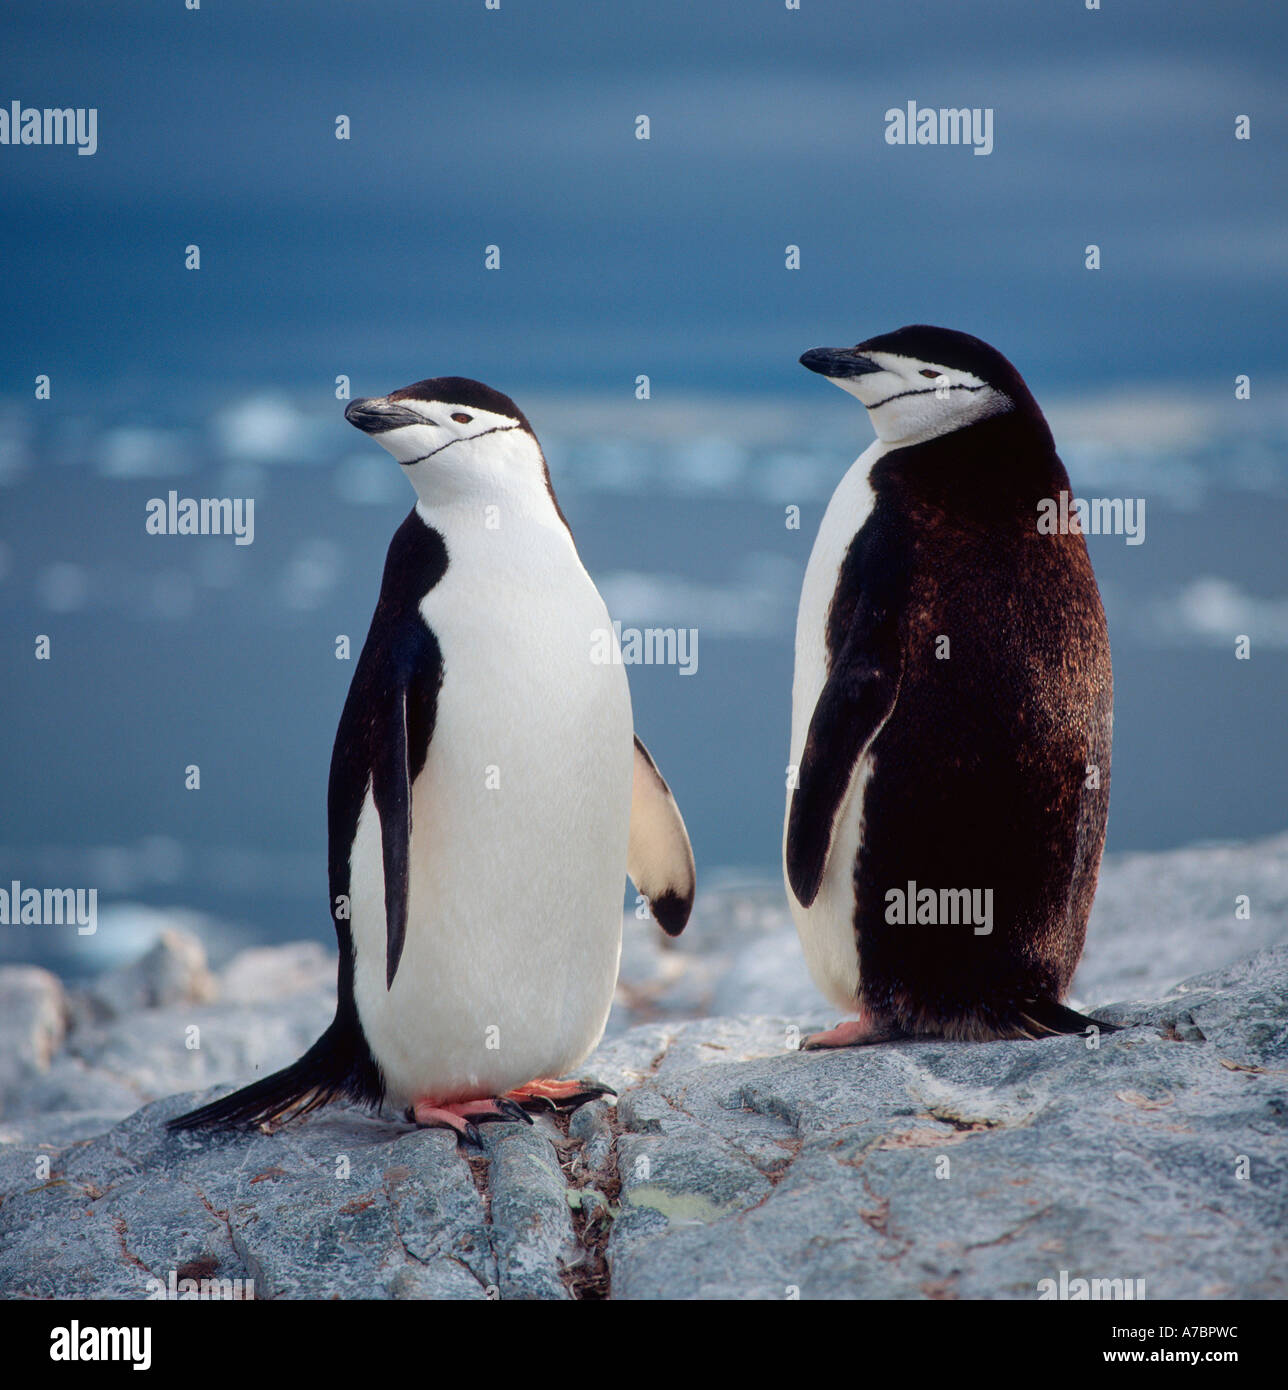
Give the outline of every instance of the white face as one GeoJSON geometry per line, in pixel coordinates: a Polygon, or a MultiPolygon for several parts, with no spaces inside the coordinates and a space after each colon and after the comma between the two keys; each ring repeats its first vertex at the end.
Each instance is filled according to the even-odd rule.
{"type": "Polygon", "coordinates": [[[1010,398],[969,372],[889,352],[873,351],[862,354],[881,369],[855,376],[828,376],[829,380],[858,399],[867,408],[876,434],[882,441],[898,445],[913,444],[948,433],[979,420],[1013,409],[1010,398]]]}
{"type": "Polygon", "coordinates": [[[541,451],[532,435],[514,418],[466,404],[383,397],[354,401],[345,414],[391,454],[403,468],[426,507],[443,506],[455,501],[490,501],[526,499],[535,506],[549,499],[541,451]],[[383,416],[389,421],[389,428],[380,428],[383,416]]]}

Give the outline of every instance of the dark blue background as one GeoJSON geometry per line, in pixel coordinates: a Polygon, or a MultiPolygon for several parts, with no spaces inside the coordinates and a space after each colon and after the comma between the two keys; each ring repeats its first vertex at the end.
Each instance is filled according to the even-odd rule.
{"type": "Polygon", "coordinates": [[[1138,849],[1283,828],[1286,484],[1284,14],[1274,5],[975,4],[868,5],[848,0],[590,3],[208,4],[194,13],[169,4],[28,6],[5,15],[0,103],[98,107],[99,152],[0,146],[0,610],[6,675],[0,880],[95,885],[111,897],[196,906],[281,937],[326,933],[323,794],[331,737],[352,667],[333,659],[334,634],[364,635],[388,538],[412,498],[394,469],[342,422],[336,375],[365,395],[448,372],[487,379],[529,408],[586,563],[612,600],[632,574],[663,583],[657,608],[614,615],[702,628],[701,672],[633,671],[637,723],[682,799],[702,869],[776,873],[796,591],[827,492],[871,435],[855,405],[794,365],[801,350],[927,320],[977,332],[1015,359],[1040,400],[1081,408],[1076,431],[1057,434],[1077,488],[1149,496],[1148,542],[1093,541],[1114,637],[1118,699],[1111,846],[1138,849]],[[145,502],[173,487],[189,495],[255,495],[256,544],[144,536],[145,502]],[[993,107],[995,152],[886,145],[884,110],[906,104],[993,107]],[[1235,587],[1244,607],[1208,623],[1185,609],[1186,586],[1207,575],[1235,587]],[[745,626],[707,619],[714,590],[734,605],[768,587],[745,626]],[[1094,402],[1119,398],[1129,427],[1098,436],[1094,402]],[[1231,631],[1257,630],[1254,661],[1233,663],[1231,631]],[[55,660],[32,661],[35,632],[54,635],[55,660]],[[804,457],[815,482],[794,492],[790,462],[804,457]],[[1232,402],[1235,373],[1253,376],[1253,401],[1232,402]],[[802,531],[784,531],[783,505],[801,503],[802,531]],[[202,765],[202,792],[182,790],[187,763],[202,765]],[[53,400],[32,400],[36,373],[52,376],[53,400]],[[483,271],[486,244],[501,246],[502,271],[483,271]],[[634,401],[636,374],[651,376],[653,401],[634,401]],[[1252,116],[1253,140],[1233,140],[1238,113],[1252,116]],[[1089,242],[1102,246],[1103,270],[1083,269],[1089,242]],[[183,269],[187,243],[201,245],[201,271],[183,269]],[[802,269],[784,270],[786,244],[801,246],[802,269]],[[651,140],[634,139],[636,114],[650,115],[651,140]]]}

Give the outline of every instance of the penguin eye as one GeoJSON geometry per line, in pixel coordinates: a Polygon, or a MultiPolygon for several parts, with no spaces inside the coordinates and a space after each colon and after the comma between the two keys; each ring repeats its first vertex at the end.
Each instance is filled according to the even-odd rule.
{"type": "Polygon", "coordinates": [[[468,414],[462,412],[452,413],[452,420],[461,424],[469,423],[473,417],[468,414]]]}
{"type": "Polygon", "coordinates": [[[920,371],[920,376],[931,379],[936,379],[944,374],[936,370],[927,368],[920,371]]]}

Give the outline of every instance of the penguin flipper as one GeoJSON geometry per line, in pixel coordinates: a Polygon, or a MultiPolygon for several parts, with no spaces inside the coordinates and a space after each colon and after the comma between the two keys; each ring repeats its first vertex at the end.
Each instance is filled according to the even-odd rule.
{"type": "Polygon", "coordinates": [[[637,890],[647,898],[654,918],[668,935],[677,936],[687,923],[694,900],[696,881],[694,857],[685,824],[669,787],[639,737],[635,735],[633,784],[627,864],[628,873],[637,890]]]}
{"type": "Polygon", "coordinates": [[[379,732],[371,775],[373,798],[380,822],[386,918],[386,989],[392,987],[404,947],[408,912],[408,877],[411,834],[411,780],[408,747],[407,712],[407,688],[404,684],[395,691],[383,728],[379,732]]]}
{"type": "Polygon", "coordinates": [[[784,859],[789,884],[799,903],[808,908],[818,895],[839,816],[859,760],[893,710],[899,687],[899,653],[888,630],[884,635],[857,627],[850,635],[833,666],[813,711],[790,807],[784,859]]]}

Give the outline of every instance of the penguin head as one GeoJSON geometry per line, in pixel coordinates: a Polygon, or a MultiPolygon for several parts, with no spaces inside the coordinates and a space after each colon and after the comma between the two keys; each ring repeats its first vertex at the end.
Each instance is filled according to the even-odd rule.
{"type": "Polygon", "coordinates": [[[404,469],[423,503],[430,507],[461,499],[493,499],[497,493],[553,497],[545,461],[529,422],[511,398],[479,382],[461,376],[425,379],[379,398],[355,398],[345,409],[345,419],[380,443],[404,469]]]}
{"type": "Polygon", "coordinates": [[[1016,368],[998,351],[978,338],[957,331],[925,325],[912,325],[866,340],[851,348],[817,348],[803,354],[799,362],[855,396],[867,409],[878,439],[897,446],[917,443],[961,429],[986,418],[1014,411],[1042,416],[1016,368]]]}

